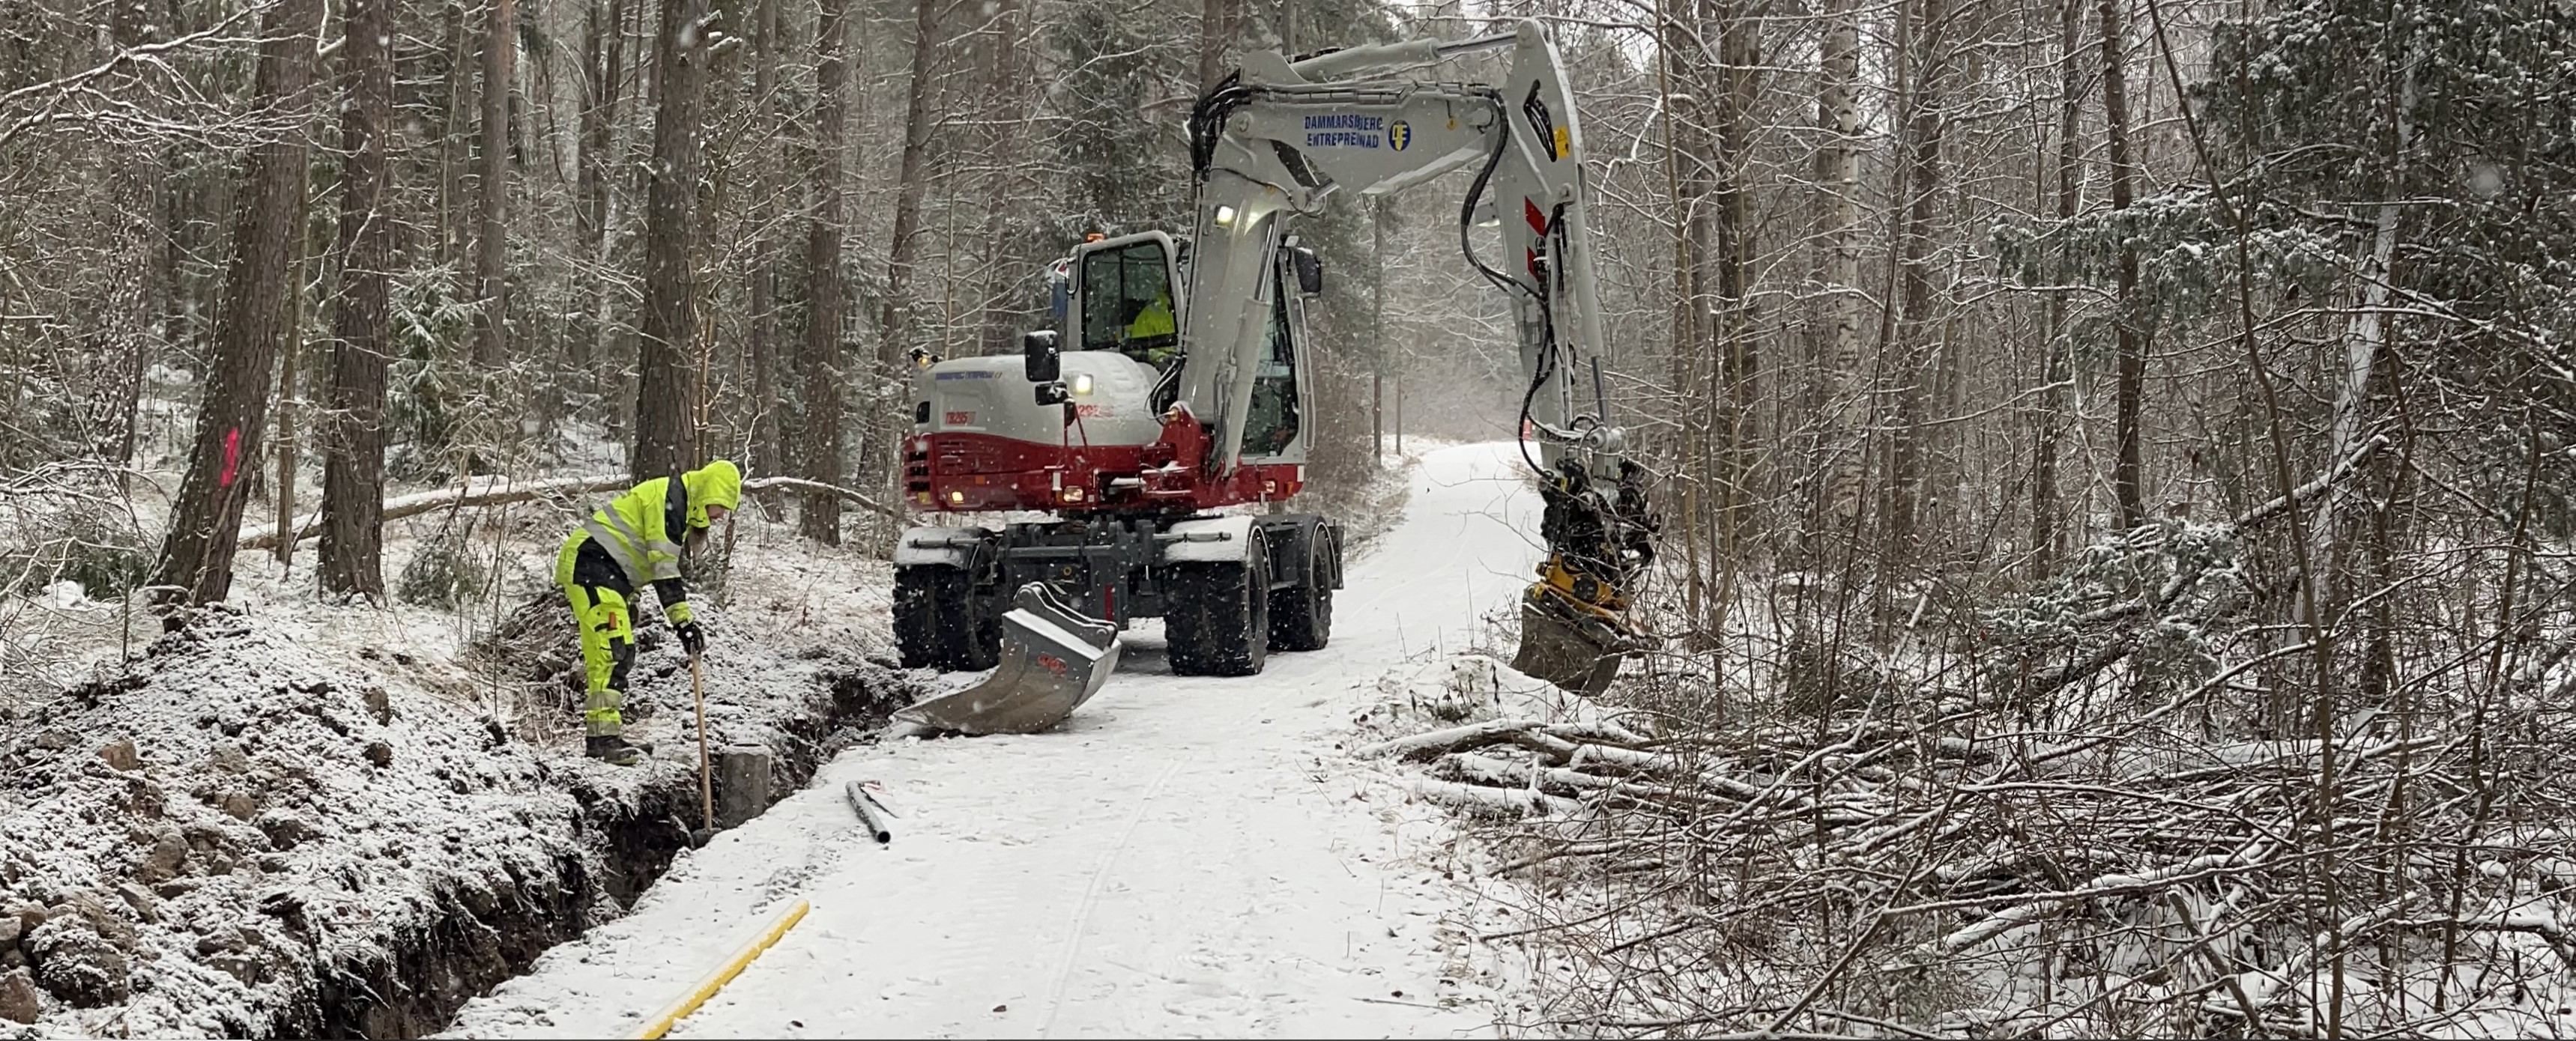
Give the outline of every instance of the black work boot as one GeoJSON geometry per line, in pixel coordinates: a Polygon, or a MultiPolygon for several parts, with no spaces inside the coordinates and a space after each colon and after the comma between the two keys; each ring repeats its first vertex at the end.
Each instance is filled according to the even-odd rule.
{"type": "Polygon", "coordinates": [[[621,736],[591,736],[586,739],[585,753],[589,758],[596,759],[618,766],[632,766],[641,762],[650,747],[632,744],[621,736]]]}

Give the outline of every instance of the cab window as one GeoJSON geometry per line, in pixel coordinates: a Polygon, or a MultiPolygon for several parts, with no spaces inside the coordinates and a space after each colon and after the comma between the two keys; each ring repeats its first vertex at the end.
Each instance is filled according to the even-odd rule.
{"type": "Polygon", "coordinates": [[[1158,242],[1145,241],[1112,250],[1101,250],[1083,256],[1081,278],[1083,320],[1080,350],[1115,350],[1142,362],[1162,367],[1176,353],[1178,327],[1164,250],[1158,242]]]}
{"type": "Polygon", "coordinates": [[[1272,308],[1265,348],[1257,364],[1243,450],[1244,456],[1270,456],[1286,451],[1298,435],[1300,415],[1296,378],[1294,337],[1289,313],[1288,288],[1279,269],[1273,269],[1272,308]]]}

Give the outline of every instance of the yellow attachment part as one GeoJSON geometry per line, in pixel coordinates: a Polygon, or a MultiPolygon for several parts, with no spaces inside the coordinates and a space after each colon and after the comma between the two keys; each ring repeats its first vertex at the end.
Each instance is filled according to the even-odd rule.
{"type": "Polygon", "coordinates": [[[1551,592],[1563,603],[1625,628],[1621,619],[1629,605],[1626,596],[1607,583],[1594,581],[1594,595],[1587,598],[1579,592],[1579,575],[1566,565],[1562,555],[1553,554],[1538,568],[1542,579],[1528,592],[1532,600],[1551,592]]]}

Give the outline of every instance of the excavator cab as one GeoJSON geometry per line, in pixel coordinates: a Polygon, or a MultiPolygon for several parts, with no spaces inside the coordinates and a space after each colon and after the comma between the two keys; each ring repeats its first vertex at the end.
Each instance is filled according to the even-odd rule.
{"type": "Polygon", "coordinates": [[[1179,305],[1174,267],[1177,251],[1171,238],[1160,231],[1084,243],[1071,260],[1080,312],[1078,350],[1114,350],[1140,362],[1165,369],[1177,355],[1179,343],[1179,305]]]}

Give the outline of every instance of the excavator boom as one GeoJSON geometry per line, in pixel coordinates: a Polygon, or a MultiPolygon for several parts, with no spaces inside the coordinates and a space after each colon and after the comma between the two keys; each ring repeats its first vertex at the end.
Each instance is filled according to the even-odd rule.
{"type": "Polygon", "coordinates": [[[1290,61],[1275,53],[1258,52],[1195,106],[1190,125],[1196,177],[1196,261],[1191,272],[1179,400],[1208,425],[1212,459],[1223,467],[1238,456],[1268,312],[1269,266],[1294,216],[1318,213],[1331,195],[1392,193],[1456,171],[1475,177],[1458,220],[1464,259],[1511,301],[1526,386],[1521,415],[1525,458],[1544,485],[1547,556],[1525,598],[1516,667],[1572,690],[1598,694],[1639,641],[1627,618],[1629,590],[1651,561],[1653,523],[1636,464],[1624,458],[1624,433],[1610,425],[1600,383],[1603,327],[1594,274],[1582,132],[1563,63],[1539,22],[1523,21],[1514,31],[1459,41],[1419,41],[1349,48],[1290,61]],[[1426,65],[1483,52],[1508,52],[1507,74],[1492,84],[1430,80],[1417,72],[1426,65]],[[1474,227],[1498,224],[1500,252],[1491,264],[1476,253],[1474,227]]]}

